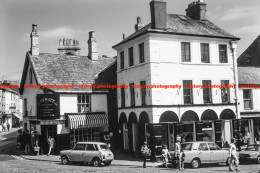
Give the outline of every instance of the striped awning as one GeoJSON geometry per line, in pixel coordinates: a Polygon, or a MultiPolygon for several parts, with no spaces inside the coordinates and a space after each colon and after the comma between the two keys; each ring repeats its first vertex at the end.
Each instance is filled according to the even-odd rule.
{"type": "Polygon", "coordinates": [[[95,113],[91,114],[76,114],[68,115],[69,128],[72,129],[82,128],[87,127],[103,127],[108,126],[108,118],[106,114],[104,113],[95,113]]]}

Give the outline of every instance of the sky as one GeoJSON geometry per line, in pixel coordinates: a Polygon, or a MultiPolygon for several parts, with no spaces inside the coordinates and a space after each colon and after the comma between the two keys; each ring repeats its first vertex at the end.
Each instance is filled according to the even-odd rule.
{"type": "MultiPolygon", "coordinates": [[[[89,31],[95,30],[98,43],[98,49],[99,55],[104,55],[113,56],[117,54],[111,47],[123,39],[122,34],[125,33],[127,37],[134,32],[134,27],[137,16],[141,16],[144,25],[150,23],[150,8],[149,4],[150,0],[59,0],[0,0],[0,81],[4,79],[13,80],[20,80],[24,64],[26,52],[30,50],[30,33],[32,29],[32,24],[38,24],[39,41],[40,53],[57,53],[58,44],[59,38],[69,38],[78,40],[81,48],[81,55],[88,55],[87,43],[89,31]]],[[[228,32],[240,38],[237,51],[238,56],[253,42],[260,33],[260,0],[204,0],[207,4],[207,15],[209,20],[228,32]]],[[[167,3],[167,12],[175,14],[185,14],[185,10],[189,4],[194,0],[165,0],[167,3]]]]}

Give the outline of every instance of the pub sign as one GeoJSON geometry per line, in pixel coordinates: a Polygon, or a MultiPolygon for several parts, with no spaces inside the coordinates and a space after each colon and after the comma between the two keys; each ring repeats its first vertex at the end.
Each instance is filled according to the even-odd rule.
{"type": "Polygon", "coordinates": [[[37,118],[40,119],[59,119],[60,117],[60,106],[59,95],[55,94],[38,94],[37,97],[37,118]]]}

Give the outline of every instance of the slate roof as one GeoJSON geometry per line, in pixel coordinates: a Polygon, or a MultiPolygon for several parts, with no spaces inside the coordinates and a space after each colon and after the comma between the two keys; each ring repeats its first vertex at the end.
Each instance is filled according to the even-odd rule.
{"type": "Polygon", "coordinates": [[[87,91],[91,91],[91,89],[80,89],[76,87],[80,84],[88,85],[96,83],[98,79],[95,79],[96,75],[108,66],[115,61],[115,58],[109,58],[99,57],[99,61],[94,61],[90,60],[87,56],[72,56],[46,53],[42,53],[38,56],[33,56],[29,53],[26,54],[28,59],[25,63],[25,65],[21,83],[21,87],[22,91],[25,80],[26,72],[28,67],[28,63],[26,69],[26,65],[29,61],[32,65],[34,74],[35,74],[37,83],[39,85],[74,85],[74,89],[51,89],[57,92],[74,92],[87,91]]]}
{"type": "Polygon", "coordinates": [[[128,37],[119,43],[113,46],[113,48],[114,48],[137,37],[138,37],[147,33],[157,33],[170,34],[181,35],[198,36],[202,37],[221,38],[222,38],[238,40],[241,38],[236,37],[220,28],[211,22],[207,20],[205,21],[195,20],[188,17],[184,15],[172,14],[168,14],[167,17],[167,29],[161,30],[163,29],[155,29],[151,28],[151,23],[145,26],[128,37]]]}
{"type": "Polygon", "coordinates": [[[259,86],[260,82],[260,67],[238,67],[238,80],[239,84],[258,84],[259,86]]]}

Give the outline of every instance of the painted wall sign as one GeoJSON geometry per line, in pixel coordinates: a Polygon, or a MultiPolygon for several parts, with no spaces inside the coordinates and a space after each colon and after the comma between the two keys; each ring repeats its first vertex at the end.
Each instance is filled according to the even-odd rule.
{"type": "Polygon", "coordinates": [[[38,94],[37,97],[37,118],[40,119],[59,119],[60,117],[60,104],[59,95],[55,94],[38,94]]]}

